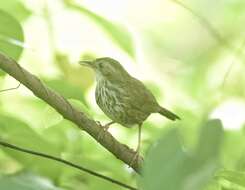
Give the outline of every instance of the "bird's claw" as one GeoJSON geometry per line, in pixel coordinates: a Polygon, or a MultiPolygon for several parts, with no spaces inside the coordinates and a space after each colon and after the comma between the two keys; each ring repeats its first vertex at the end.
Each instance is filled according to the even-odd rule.
{"type": "Polygon", "coordinates": [[[99,121],[96,121],[97,124],[103,128],[103,130],[99,133],[98,138],[98,140],[100,140],[103,134],[107,131],[108,131],[110,124],[107,124],[103,126],[99,121]]]}
{"type": "Polygon", "coordinates": [[[129,167],[132,167],[137,160],[138,160],[139,156],[139,151],[137,150],[134,156],[129,165],[129,167]]]}
{"type": "Polygon", "coordinates": [[[95,121],[97,125],[101,126],[102,128],[103,126],[100,121],[95,121]]]}

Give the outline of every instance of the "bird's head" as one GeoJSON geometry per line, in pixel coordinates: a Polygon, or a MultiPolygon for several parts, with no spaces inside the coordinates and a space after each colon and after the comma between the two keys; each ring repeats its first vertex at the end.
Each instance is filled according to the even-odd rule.
{"type": "Polygon", "coordinates": [[[104,58],[98,58],[94,60],[90,61],[80,61],[79,63],[82,65],[87,66],[91,68],[95,71],[97,80],[103,79],[110,80],[123,80],[125,76],[129,76],[128,75],[127,71],[123,68],[119,62],[111,58],[107,57],[102,57],[104,58]]]}

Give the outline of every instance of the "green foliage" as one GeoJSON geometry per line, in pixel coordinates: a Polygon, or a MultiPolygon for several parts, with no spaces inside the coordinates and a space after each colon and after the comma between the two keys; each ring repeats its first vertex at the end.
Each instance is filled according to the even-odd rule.
{"type": "Polygon", "coordinates": [[[114,23],[91,11],[82,6],[79,6],[75,4],[67,2],[68,6],[79,11],[83,14],[87,15],[90,18],[95,22],[96,22],[98,26],[99,26],[113,39],[116,44],[130,56],[133,58],[135,58],[135,47],[132,35],[124,26],[120,24],[114,23]]]}
{"type": "Polygon", "coordinates": [[[222,170],[224,171],[219,171],[216,175],[219,180],[223,179],[229,181],[234,184],[238,185],[244,188],[245,188],[245,174],[244,172],[234,171],[222,170]]]}
{"type": "Polygon", "coordinates": [[[43,123],[42,127],[46,128],[50,127],[59,123],[63,120],[63,117],[58,113],[57,112],[55,109],[47,105],[42,114],[43,118],[43,123]]]}
{"type": "MultiPolygon", "coordinates": [[[[34,150],[51,154],[55,155],[59,155],[60,149],[54,144],[52,144],[46,139],[32,129],[25,123],[15,118],[12,118],[7,116],[1,115],[0,123],[1,127],[0,129],[1,133],[1,139],[14,144],[34,150]]],[[[35,160],[31,157],[25,154],[7,149],[3,150],[16,161],[21,163],[23,167],[27,166],[30,169],[34,170],[38,170],[40,174],[44,174],[55,179],[62,167],[57,164],[47,165],[45,160],[41,159],[35,159],[35,160]]]]}
{"type": "Polygon", "coordinates": [[[3,26],[5,26],[0,28],[0,51],[4,53],[17,61],[20,56],[23,49],[23,45],[24,37],[23,31],[21,26],[17,20],[6,12],[0,10],[0,25],[3,26]]]}
{"type": "Polygon", "coordinates": [[[73,106],[77,109],[79,110],[83,110],[85,114],[86,113],[89,117],[89,115],[92,115],[92,113],[85,104],[82,103],[82,102],[75,99],[69,99],[68,101],[70,102],[72,106],[73,106]]]}
{"type": "Polygon", "coordinates": [[[7,12],[13,16],[19,21],[23,21],[28,18],[31,14],[31,11],[27,9],[23,3],[19,0],[10,0],[8,1],[1,1],[0,4],[0,9],[5,11],[7,12]]]}
{"type": "Polygon", "coordinates": [[[49,180],[33,174],[27,173],[22,173],[18,174],[10,176],[0,177],[0,189],[19,190],[61,190],[61,189],[54,186],[49,180]]]}
{"type": "MultiPolygon", "coordinates": [[[[142,178],[138,179],[133,171],[109,153],[88,135],[66,120],[50,106],[38,99],[22,85],[16,90],[0,93],[0,139],[16,145],[62,158],[114,178],[132,186],[136,186],[137,180],[141,190],[245,190],[245,161],[244,98],[245,94],[244,39],[245,0],[219,1],[191,0],[185,7],[169,1],[112,1],[108,4],[101,1],[85,1],[65,0],[46,1],[40,0],[30,1],[12,0],[2,1],[0,3],[0,51],[18,61],[25,45],[23,30],[29,48],[25,48],[21,61],[24,67],[32,73],[39,76],[47,86],[63,96],[75,107],[94,119],[106,124],[109,120],[94,104],[94,73],[78,64],[79,59],[91,59],[104,54],[103,49],[91,53],[92,48],[98,46],[117,54],[105,55],[122,58],[120,61],[125,68],[131,71],[124,62],[129,56],[139,63],[138,66],[141,79],[156,97],[160,104],[180,115],[182,120],[176,123],[169,122],[157,114],[148,118],[142,129],[142,152],[145,159],[142,178]],[[101,44],[93,39],[93,33],[86,29],[86,22],[91,22],[107,34],[108,39],[101,44]],[[113,22],[114,14],[121,14],[120,18],[130,26],[134,27],[136,32],[135,36],[121,23],[113,22]],[[199,16],[213,26],[223,40],[218,39],[199,16]],[[140,38],[140,50],[136,49],[134,36],[140,38]],[[105,18],[95,10],[108,11],[105,18]],[[140,60],[136,60],[136,51],[141,53],[140,60]],[[111,41],[118,49],[110,50],[111,41]],[[81,25],[84,30],[84,34],[77,30],[81,25]],[[68,27],[72,28],[71,33],[65,33],[68,27]],[[118,7],[124,13],[116,12],[118,7]],[[231,102],[232,106],[227,106],[226,102],[231,102]],[[81,14],[89,17],[88,21],[81,14]],[[51,44],[45,43],[52,40],[51,44]]],[[[112,184],[56,162],[0,147],[0,189],[21,190],[74,190],[123,189],[112,184]]],[[[116,123],[109,130],[119,141],[135,149],[137,141],[137,128],[123,128],[116,123]]],[[[12,87],[16,82],[6,74],[0,82],[0,89],[12,87]]]]}
{"type": "MultiPolygon", "coordinates": [[[[55,55],[55,63],[58,67],[59,69],[62,73],[62,77],[55,79],[47,80],[49,84],[50,85],[55,88],[58,86],[61,88],[56,90],[60,92],[61,89],[66,89],[66,92],[62,93],[64,95],[68,98],[75,98],[80,100],[84,102],[83,93],[80,92],[87,90],[91,85],[92,81],[91,73],[87,72],[86,68],[83,67],[77,64],[76,66],[72,66],[68,56],[69,55],[56,52],[55,55]],[[66,87],[67,88],[64,88],[63,83],[65,83],[66,87]],[[82,91],[77,91],[78,87],[82,91]],[[85,79],[87,80],[82,80],[79,78],[85,79]],[[55,83],[57,84],[52,84],[55,83]]],[[[88,58],[93,59],[97,57],[90,55],[83,54],[85,55],[81,57],[81,60],[85,60],[88,58]]]]}
{"type": "Polygon", "coordinates": [[[179,135],[177,129],[172,129],[164,136],[158,141],[153,146],[148,153],[143,170],[142,189],[147,190],[169,189],[170,190],[182,190],[189,189],[187,190],[203,189],[208,183],[212,178],[214,173],[218,166],[219,160],[219,151],[223,136],[221,123],[217,120],[212,120],[203,125],[198,144],[196,150],[192,152],[185,150],[181,143],[179,135]]]}
{"type": "Polygon", "coordinates": [[[64,96],[65,98],[70,99],[75,99],[79,100],[84,103],[86,103],[85,102],[82,91],[78,89],[79,88],[72,84],[71,84],[67,81],[64,79],[44,79],[45,83],[46,84],[51,88],[53,89],[64,96]]]}

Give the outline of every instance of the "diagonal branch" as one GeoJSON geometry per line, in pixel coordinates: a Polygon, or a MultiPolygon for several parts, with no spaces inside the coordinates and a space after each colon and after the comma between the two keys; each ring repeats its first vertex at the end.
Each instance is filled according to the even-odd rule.
{"type": "Polygon", "coordinates": [[[134,190],[138,190],[134,187],[132,187],[128,185],[114,179],[103,175],[88,169],[73,163],[66,160],[43,153],[30,150],[19,147],[12,144],[6,143],[8,142],[0,141],[0,145],[4,147],[12,149],[17,151],[22,152],[33,155],[51,160],[53,160],[64,164],[69,166],[80,170],[90,174],[91,175],[92,175],[110,182],[125,188],[127,189],[134,190]]]}
{"type": "Polygon", "coordinates": [[[58,112],[66,119],[74,123],[82,130],[86,132],[105,148],[115,156],[126,164],[131,166],[136,172],[140,173],[140,169],[143,162],[143,158],[139,157],[134,163],[131,163],[135,155],[135,151],[131,149],[127,146],[119,142],[108,132],[103,130],[103,128],[98,125],[95,121],[87,117],[82,111],[78,110],[71,105],[65,98],[42,83],[39,78],[38,78],[20,66],[17,62],[12,59],[1,53],[0,54],[0,68],[7,73],[13,77],[33,92],[36,96],[44,101],[54,108],[58,112]],[[104,138],[98,138],[100,133],[104,133],[104,138]]]}
{"type": "Polygon", "coordinates": [[[195,17],[196,17],[201,25],[206,28],[206,29],[215,40],[221,45],[225,48],[230,51],[243,62],[244,62],[244,56],[245,56],[243,52],[241,51],[237,51],[237,49],[230,44],[229,41],[226,40],[213,26],[205,17],[201,15],[193,9],[182,2],[183,1],[177,0],[172,0],[172,1],[188,11],[195,17]]]}

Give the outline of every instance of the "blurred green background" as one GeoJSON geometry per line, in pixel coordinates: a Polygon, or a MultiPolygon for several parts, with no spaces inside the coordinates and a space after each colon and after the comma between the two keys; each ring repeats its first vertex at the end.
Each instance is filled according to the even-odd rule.
{"type": "MultiPolygon", "coordinates": [[[[105,123],[110,121],[97,106],[94,97],[95,84],[93,72],[87,68],[80,67],[78,60],[108,56],[117,59],[132,75],[144,82],[149,89],[153,92],[160,104],[172,110],[180,116],[183,120],[173,123],[156,114],[150,116],[143,126],[142,153],[145,157],[145,163],[143,167],[143,177],[139,177],[128,167],[109,153],[94,140],[71,123],[63,119],[58,113],[23,86],[16,90],[0,93],[0,139],[16,145],[60,157],[121,181],[132,186],[137,186],[145,190],[236,190],[245,189],[245,99],[244,50],[245,44],[244,28],[245,18],[245,0],[187,0],[183,1],[165,0],[139,1],[121,0],[116,1],[108,0],[101,1],[95,0],[9,0],[0,2],[0,51],[16,60],[26,69],[40,78],[50,87],[61,94],[90,117],[105,123]]],[[[7,149],[0,148],[0,189],[37,190],[86,190],[123,189],[115,185],[58,163],[7,149]]],[[[108,130],[120,141],[133,148],[137,146],[137,128],[128,129],[116,124],[108,130]]],[[[1,71],[0,86],[4,89],[17,86],[19,82],[1,71]]]]}

